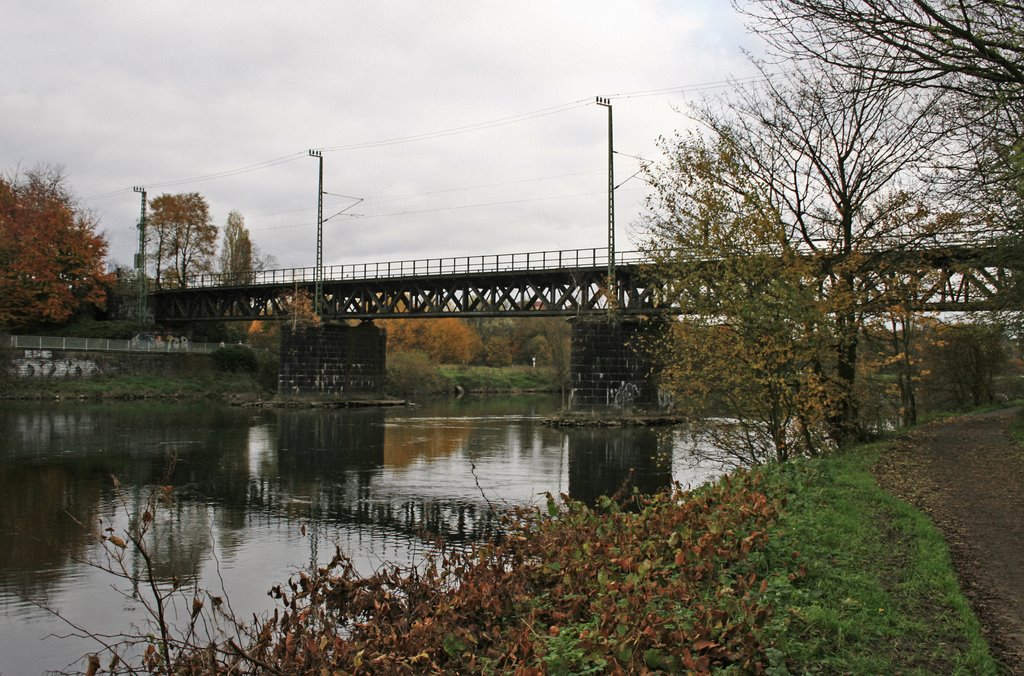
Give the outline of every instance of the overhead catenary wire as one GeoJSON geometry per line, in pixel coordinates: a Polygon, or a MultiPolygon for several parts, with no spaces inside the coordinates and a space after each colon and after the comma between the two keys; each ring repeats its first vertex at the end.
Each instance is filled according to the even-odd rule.
{"type": "MultiPolygon", "coordinates": [[[[604,169],[590,170],[494,182],[482,184],[465,185],[424,191],[370,196],[361,199],[377,204],[452,193],[462,193],[473,190],[479,190],[500,187],[536,183],[566,178],[572,178],[589,175],[606,173],[604,169]]],[[[301,207],[292,209],[252,214],[250,218],[263,218],[315,211],[315,207],[301,207]]],[[[638,156],[615,151],[619,155],[648,164],[652,161],[638,156]]],[[[351,199],[356,199],[355,197],[326,192],[325,194],[351,199]]]]}
{"type": "Polygon", "coordinates": [[[613,100],[622,100],[655,96],[663,96],[673,94],[684,94],[718,89],[731,88],[762,82],[770,79],[776,75],[774,72],[754,75],[689,85],[647,90],[642,90],[631,92],[624,92],[604,97],[613,100]]]}
{"type": "MultiPolygon", "coordinates": [[[[416,142],[488,129],[561,113],[591,105],[594,98],[587,97],[570,102],[491,120],[422,133],[344,145],[326,146],[318,149],[325,152],[338,152],[416,142]]],[[[690,93],[715,89],[734,87],[770,79],[774,74],[768,73],[716,81],[655,89],[622,92],[609,95],[604,98],[622,101],[627,99],[690,93]]],[[[220,179],[264,169],[294,161],[307,155],[307,150],[251,164],[189,177],[160,181],[143,181],[147,187],[156,188],[172,187],[220,179]]],[[[131,192],[130,186],[124,188],[86,196],[80,199],[87,201],[106,199],[131,192]]]]}
{"type": "Polygon", "coordinates": [[[151,187],[168,187],[217,179],[255,171],[294,161],[307,155],[300,152],[254,164],[204,175],[161,182],[149,182],[145,185],[151,187]]]}
{"type": "Polygon", "coordinates": [[[467,133],[522,122],[528,120],[560,113],[589,105],[590,99],[586,98],[560,105],[520,114],[483,122],[459,126],[441,130],[406,136],[351,144],[323,147],[323,152],[339,152],[414,142],[467,133]]]}
{"type": "MultiPolygon", "coordinates": [[[[465,185],[426,191],[370,196],[362,199],[377,204],[427,197],[452,193],[464,193],[468,191],[536,183],[565,178],[572,178],[599,173],[603,174],[605,170],[587,170],[589,171],[572,172],[560,174],[503,181],[481,184],[465,185]]],[[[293,209],[284,210],[251,215],[254,218],[262,218],[313,211],[312,206],[293,209]]],[[[324,192],[326,194],[351,199],[356,199],[355,197],[333,193],[324,192]]]]}
{"type": "MultiPolygon", "coordinates": [[[[459,211],[480,208],[486,208],[561,199],[572,199],[605,194],[605,191],[590,191],[586,192],[553,195],[540,197],[456,205],[382,213],[352,215],[361,219],[390,218],[449,211],[459,211]]],[[[308,227],[311,223],[305,222],[271,226],[255,226],[249,229],[254,232],[258,232],[303,227],[308,227]]],[[[639,189],[627,189],[628,193],[639,189]]]]}
{"type": "MultiPolygon", "coordinates": [[[[252,164],[202,175],[159,182],[159,181],[142,182],[149,188],[163,188],[202,182],[223,178],[265,169],[287,163],[303,157],[305,153],[294,153],[292,154],[252,164]]],[[[112,197],[131,191],[130,187],[123,189],[84,197],[81,199],[90,201],[112,197]]]]}

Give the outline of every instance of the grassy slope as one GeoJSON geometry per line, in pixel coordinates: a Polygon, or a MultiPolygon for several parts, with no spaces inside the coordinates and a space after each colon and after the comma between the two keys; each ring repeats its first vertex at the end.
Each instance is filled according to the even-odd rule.
{"type": "Polygon", "coordinates": [[[199,398],[260,392],[261,388],[250,375],[210,372],[200,374],[162,376],[150,375],[97,377],[88,379],[9,381],[4,387],[2,397],[28,399],[77,398],[105,398],[122,399],[172,397],[199,398]]]}
{"type": "Polygon", "coordinates": [[[532,368],[525,366],[500,367],[443,365],[438,368],[441,375],[453,384],[471,392],[543,391],[558,391],[558,385],[554,372],[548,368],[532,368]]]}
{"type": "Polygon", "coordinates": [[[868,471],[885,448],[884,443],[860,448],[831,458],[767,470],[788,492],[788,505],[769,550],[779,557],[793,549],[806,568],[806,576],[791,583],[787,578],[774,578],[770,591],[777,610],[772,631],[777,634],[779,654],[802,668],[829,673],[997,673],[978,624],[956,582],[946,545],[928,517],[881,490],[868,471]]]}
{"type": "MultiPolygon", "coordinates": [[[[724,667],[726,671],[764,670],[773,674],[802,673],[933,673],[998,674],[978,623],[959,588],[943,538],[925,515],[881,490],[869,472],[886,445],[878,444],[855,449],[836,456],[758,469],[761,491],[783,506],[769,528],[766,546],[732,562],[717,576],[718,592],[712,587],[699,596],[702,602],[713,604],[724,619],[735,615],[736,592],[729,592],[737,571],[754,572],[765,585],[744,590],[742,597],[745,605],[770,607],[757,634],[760,656],[757,666],[734,664],[724,667]]],[[[568,632],[562,634],[543,659],[557,673],[575,673],[594,664],[583,659],[589,648],[568,632]]],[[[742,541],[740,528],[729,549],[742,541]]],[[[720,504],[725,512],[736,506],[720,504]]],[[[720,634],[713,641],[725,643],[720,634]]]]}

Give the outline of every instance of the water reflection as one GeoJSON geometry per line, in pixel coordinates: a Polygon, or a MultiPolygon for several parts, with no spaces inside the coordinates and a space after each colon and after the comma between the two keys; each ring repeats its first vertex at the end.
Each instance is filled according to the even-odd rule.
{"type": "Polygon", "coordinates": [[[577,429],[568,431],[569,463],[569,495],[575,499],[593,505],[601,495],[616,496],[623,502],[636,491],[643,493],[653,493],[669,487],[672,481],[672,437],[663,431],[640,427],[617,430],[614,435],[603,429],[577,429]]]}
{"type": "MultiPolygon", "coordinates": [[[[440,536],[451,542],[476,541],[494,534],[498,520],[490,506],[537,503],[545,492],[566,493],[586,502],[623,490],[658,491],[673,480],[673,436],[648,429],[563,431],[542,426],[538,417],[557,408],[556,401],[533,397],[514,400],[465,400],[407,409],[336,411],[262,411],[211,404],[124,403],[7,405],[0,415],[0,535],[5,543],[0,554],[0,673],[36,671],[53,648],[12,651],[10,642],[38,629],[41,636],[56,630],[44,612],[18,602],[18,596],[60,606],[73,618],[108,618],[114,629],[127,626],[123,600],[100,600],[94,591],[113,582],[78,562],[97,557],[96,525],[102,520],[123,526],[128,512],[140,509],[153,486],[173,485],[175,499],[156,524],[153,546],[155,573],[159,579],[190,581],[216,589],[223,575],[246,612],[268,607],[264,592],[296,567],[324,561],[339,543],[367,572],[385,561],[405,562],[426,546],[423,537],[440,536]],[[111,477],[118,477],[122,488],[116,492],[111,477]]],[[[44,665],[60,669],[67,662],[44,665]]]]}

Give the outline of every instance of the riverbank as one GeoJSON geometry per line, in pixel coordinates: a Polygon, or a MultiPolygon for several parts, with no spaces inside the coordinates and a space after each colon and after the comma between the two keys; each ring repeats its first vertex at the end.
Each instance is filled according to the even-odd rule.
{"type": "MultiPolygon", "coordinates": [[[[544,671],[555,673],[734,670],[746,673],[998,673],[979,624],[959,588],[945,541],[925,515],[881,489],[871,473],[902,442],[898,440],[854,449],[835,456],[739,472],[691,493],[637,498],[627,510],[606,499],[597,509],[551,501],[544,512],[520,513],[505,525],[506,535],[500,543],[474,552],[448,551],[417,571],[385,569],[366,579],[358,576],[339,553],[332,566],[296,576],[293,585],[274,588],[282,611],[259,632],[261,639],[247,646],[223,646],[218,666],[246,673],[340,669],[350,672],[443,672],[544,671]]],[[[179,656],[193,668],[210,668],[211,652],[204,649],[179,656]]]]}
{"type": "MultiPolygon", "coordinates": [[[[277,376],[260,369],[254,373],[213,370],[207,365],[204,369],[190,368],[178,373],[102,375],[73,378],[23,378],[7,377],[0,388],[0,399],[14,400],[141,399],[225,399],[233,401],[252,401],[274,398],[276,393],[271,389],[277,376]]],[[[436,366],[436,383],[421,394],[449,394],[460,392],[479,394],[514,394],[558,391],[557,380],[550,369],[522,367],[436,366]]],[[[392,388],[397,395],[407,394],[399,388],[392,388]]]]}
{"type": "Polygon", "coordinates": [[[257,378],[248,374],[207,371],[203,373],[152,375],[118,375],[68,379],[7,379],[0,390],[0,400],[56,400],[107,399],[120,400],[155,399],[255,399],[264,391],[257,378]]]}
{"type": "Polygon", "coordinates": [[[1004,673],[1024,674],[1024,540],[1024,447],[1020,444],[1024,417],[1019,407],[940,420],[924,425],[901,438],[873,469],[883,487],[926,512],[945,536],[961,586],[978,616],[1004,673]]]}
{"type": "Polygon", "coordinates": [[[523,366],[492,367],[480,366],[443,365],[437,368],[439,374],[447,383],[447,390],[458,390],[478,394],[505,393],[534,393],[559,392],[559,385],[557,375],[553,369],[543,367],[535,368],[523,366]]]}

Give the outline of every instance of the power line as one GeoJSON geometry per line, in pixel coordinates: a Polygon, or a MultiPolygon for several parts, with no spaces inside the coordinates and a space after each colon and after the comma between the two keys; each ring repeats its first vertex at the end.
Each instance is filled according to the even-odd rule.
{"type": "Polygon", "coordinates": [[[366,198],[375,202],[385,202],[457,192],[515,185],[519,185],[543,181],[574,177],[597,173],[604,173],[599,170],[589,170],[591,171],[576,172],[547,176],[536,177],[484,184],[455,187],[422,192],[377,196],[366,198]]]}
{"type": "Polygon", "coordinates": [[[321,149],[326,152],[348,151],[420,141],[467,133],[516,123],[528,120],[560,113],[589,105],[590,98],[529,112],[488,121],[406,136],[351,144],[326,147],[321,149]]]}
{"type": "Polygon", "coordinates": [[[147,183],[147,187],[167,187],[210,180],[227,177],[259,170],[294,161],[301,157],[306,156],[306,153],[293,153],[293,154],[254,164],[204,175],[161,182],[151,182],[147,183]]]}
{"type": "MultiPolygon", "coordinates": [[[[369,196],[365,198],[365,202],[381,203],[460,192],[515,185],[519,185],[565,178],[570,178],[604,172],[602,169],[527,178],[483,184],[479,184],[412,193],[401,193],[386,195],[369,196]]],[[[251,215],[250,218],[261,218],[313,211],[311,207],[299,208],[251,215]]],[[[350,196],[326,192],[325,194],[354,199],[358,199],[350,196]]],[[[635,157],[630,154],[625,157],[635,157]]]]}
{"type": "Polygon", "coordinates": [[[91,201],[110,198],[128,193],[133,192],[133,188],[124,188],[102,193],[86,196],[81,198],[82,201],[91,201]]]}
{"type": "MultiPolygon", "coordinates": [[[[280,157],[244,166],[203,175],[196,176],[159,182],[146,182],[147,188],[155,187],[159,188],[176,186],[218,179],[255,171],[291,162],[305,155],[305,153],[296,153],[280,157]]],[[[130,188],[126,188],[81,198],[85,200],[94,200],[108,198],[132,191],[130,188]]]]}
{"type": "MultiPolygon", "coordinates": [[[[329,146],[318,149],[325,152],[336,152],[372,148],[433,139],[494,128],[552,115],[591,105],[592,96],[570,102],[507,117],[423,133],[344,145],[329,146]]],[[[619,100],[690,93],[712,89],[729,88],[771,79],[772,73],[703,83],[613,94],[604,98],[619,100]]],[[[307,152],[303,151],[244,166],[190,177],[163,181],[151,181],[144,183],[151,188],[170,187],[224,178],[285,164],[306,156],[307,152]]],[[[131,192],[130,187],[83,197],[83,201],[105,199],[131,192]]]]}
{"type": "MultiPolygon", "coordinates": [[[[370,219],[390,217],[397,217],[449,211],[458,211],[479,208],[484,208],[562,199],[572,199],[606,194],[603,190],[586,192],[547,196],[543,197],[529,198],[462,205],[447,206],[425,209],[392,212],[362,215],[359,219],[370,219]]],[[[255,227],[249,229],[254,232],[303,227],[308,227],[311,223],[303,222],[277,226],[255,227]]],[[[627,189],[626,192],[633,192],[639,189],[627,189]]]]}
{"type": "Polygon", "coordinates": [[[730,88],[766,81],[774,77],[774,73],[767,73],[724,80],[665,88],[613,94],[605,98],[617,100],[655,96],[663,96],[673,94],[683,94],[717,89],[730,88]]]}

